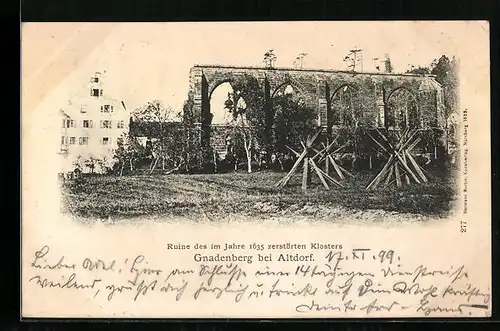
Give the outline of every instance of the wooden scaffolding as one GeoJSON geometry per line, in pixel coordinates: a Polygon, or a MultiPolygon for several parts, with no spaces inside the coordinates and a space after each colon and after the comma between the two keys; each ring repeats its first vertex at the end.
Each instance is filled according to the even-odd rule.
{"type": "Polygon", "coordinates": [[[314,170],[323,185],[327,190],[330,189],[329,184],[334,186],[343,187],[342,183],[332,177],[324,171],[317,165],[316,160],[325,155],[325,151],[331,144],[325,147],[322,151],[318,151],[313,147],[315,142],[322,130],[318,130],[312,137],[308,137],[305,143],[301,141],[303,151],[300,153],[288,146],[286,147],[296,155],[297,159],[289,172],[279,181],[273,186],[278,187],[284,187],[298,170],[302,165],[302,191],[306,193],[308,184],[310,181],[310,173],[314,170]]]}
{"type": "Polygon", "coordinates": [[[418,184],[428,182],[428,180],[424,173],[424,169],[419,166],[412,154],[412,151],[421,139],[418,135],[419,130],[415,130],[407,129],[392,142],[380,131],[376,128],[375,132],[379,135],[376,139],[371,133],[367,131],[368,135],[388,158],[383,167],[373,180],[368,185],[365,189],[376,189],[382,182],[384,188],[396,183],[397,187],[402,187],[404,181],[409,185],[412,181],[418,184]]]}

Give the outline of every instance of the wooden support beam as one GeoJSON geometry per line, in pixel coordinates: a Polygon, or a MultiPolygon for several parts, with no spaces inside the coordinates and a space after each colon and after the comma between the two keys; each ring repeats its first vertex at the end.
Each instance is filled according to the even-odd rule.
{"type": "Polygon", "coordinates": [[[415,169],[417,173],[421,178],[423,182],[428,182],[428,180],[422,171],[421,167],[418,164],[411,155],[407,151],[406,154],[411,163],[415,169]]]}
{"type": "Polygon", "coordinates": [[[302,154],[299,156],[289,172],[288,172],[286,176],[276,183],[275,186],[285,186],[289,180],[293,175],[296,171],[300,164],[303,160],[307,153],[307,152],[305,149],[302,154]]]}
{"type": "Polygon", "coordinates": [[[329,160],[333,166],[335,170],[341,179],[344,180],[345,178],[341,170],[331,155],[328,155],[329,160]]]}
{"type": "Polygon", "coordinates": [[[354,177],[354,175],[341,166],[337,163],[337,165],[340,169],[341,170],[346,174],[351,177],[354,177]]]}
{"type": "Polygon", "coordinates": [[[393,173],[394,169],[394,167],[391,167],[384,183],[384,184],[386,188],[389,183],[393,173]]]}
{"type": "Polygon", "coordinates": [[[387,137],[381,133],[379,129],[377,128],[375,128],[376,131],[388,145],[389,146],[391,150],[395,150],[395,149],[389,141],[387,137]]]}
{"type": "Polygon", "coordinates": [[[296,152],[296,151],[287,145],[285,147],[294,153],[296,157],[299,157],[300,155],[300,153],[296,152]]]}
{"type": "Polygon", "coordinates": [[[321,173],[319,168],[318,167],[311,158],[310,160],[309,160],[313,168],[316,172],[322,183],[324,187],[328,190],[330,189],[327,183],[321,173]]]}
{"type": "Polygon", "coordinates": [[[384,151],[387,152],[389,151],[381,144],[367,131],[368,136],[384,151]]]}
{"type": "Polygon", "coordinates": [[[366,188],[366,189],[375,188],[383,175],[384,175],[387,170],[391,165],[392,162],[394,158],[394,155],[391,155],[386,163],[382,169],[374,179],[369,184],[366,188]]]}
{"type": "Polygon", "coordinates": [[[314,136],[309,139],[308,139],[307,143],[308,141],[308,146],[309,148],[313,146],[312,145],[317,138],[319,134],[320,134],[322,130],[318,130],[314,136]]]}
{"type": "MultiPolygon", "coordinates": [[[[408,174],[405,173],[404,178],[405,176],[405,180],[408,185],[410,184],[410,179],[408,175],[408,174]]],[[[402,155],[403,160],[406,164],[406,153],[403,152],[402,155]]]]}
{"type": "MultiPolygon", "coordinates": [[[[318,169],[326,179],[327,179],[331,182],[340,187],[343,187],[342,183],[341,183],[330,176],[322,171],[318,166],[318,169]]],[[[312,161],[313,163],[315,162],[313,161],[312,161]]]]}
{"type": "Polygon", "coordinates": [[[307,155],[304,159],[303,166],[302,185],[302,191],[305,192],[307,191],[308,171],[309,157],[308,159],[307,155]]]}
{"type": "Polygon", "coordinates": [[[421,140],[421,139],[419,136],[415,141],[408,146],[406,150],[409,152],[411,152],[415,147],[421,140]]]}
{"type": "Polygon", "coordinates": [[[396,181],[397,187],[401,187],[402,185],[400,177],[400,173],[398,163],[395,163],[394,168],[395,166],[395,171],[396,181]]]}
{"type": "Polygon", "coordinates": [[[403,167],[403,169],[407,171],[413,178],[416,182],[420,184],[420,181],[414,173],[408,166],[407,164],[402,158],[399,154],[398,152],[394,152],[395,156],[396,156],[403,167]]]}

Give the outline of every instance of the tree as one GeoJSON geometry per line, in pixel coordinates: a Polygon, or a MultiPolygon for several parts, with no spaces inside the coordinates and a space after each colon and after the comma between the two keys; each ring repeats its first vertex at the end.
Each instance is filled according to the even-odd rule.
{"type": "Polygon", "coordinates": [[[384,60],[385,68],[385,72],[388,73],[392,73],[393,71],[393,67],[390,58],[388,54],[386,54],[385,57],[385,62],[384,60]]]}
{"type": "Polygon", "coordinates": [[[168,161],[176,165],[180,162],[178,158],[182,155],[181,151],[181,147],[182,142],[178,140],[178,136],[177,132],[180,127],[172,124],[180,116],[172,108],[163,106],[162,102],[158,100],[154,100],[139,108],[134,112],[133,116],[135,120],[142,122],[148,126],[145,130],[152,143],[151,147],[153,158],[150,167],[150,173],[154,170],[159,160],[162,162],[162,170],[165,170],[165,166],[168,161]]]}
{"type": "Polygon", "coordinates": [[[300,53],[296,58],[293,64],[294,66],[294,68],[298,68],[302,69],[303,67],[304,61],[304,57],[308,54],[306,53],[300,53]]]}
{"type": "Polygon", "coordinates": [[[86,161],[85,160],[85,165],[90,169],[90,173],[93,174],[95,170],[95,168],[98,163],[98,159],[95,157],[91,155],[90,155],[86,161]]]}
{"type": "Polygon", "coordinates": [[[436,80],[443,86],[444,94],[444,100],[447,118],[454,112],[458,111],[458,98],[459,78],[458,74],[459,64],[458,60],[453,57],[451,61],[446,55],[442,55],[437,61],[435,60],[431,66],[431,74],[436,75],[436,80]]]}
{"type": "Polygon", "coordinates": [[[274,51],[275,50],[271,49],[264,54],[264,59],[263,61],[266,67],[268,68],[272,68],[274,67],[274,63],[277,59],[277,57],[274,53],[274,51]]]}
{"type": "Polygon", "coordinates": [[[135,141],[135,137],[130,134],[130,132],[126,132],[118,139],[117,143],[117,147],[114,152],[113,159],[117,162],[114,164],[119,166],[119,175],[122,176],[126,164],[128,164],[130,171],[134,171],[134,165],[138,155],[140,154],[140,145],[135,141]]]}
{"type": "Polygon", "coordinates": [[[366,154],[371,154],[371,144],[364,143],[365,135],[365,131],[371,128],[376,122],[375,113],[376,105],[371,93],[367,91],[373,90],[373,84],[369,78],[360,83],[360,87],[356,88],[348,85],[337,91],[332,101],[332,114],[341,119],[337,121],[332,119],[333,124],[337,124],[339,128],[336,133],[339,137],[337,140],[338,147],[343,146],[352,152],[351,167],[351,171],[355,171],[356,162],[366,154]]]}
{"type": "Polygon", "coordinates": [[[257,146],[264,147],[269,143],[269,136],[266,130],[266,118],[264,108],[265,96],[262,88],[256,78],[250,75],[245,74],[232,82],[233,93],[229,93],[228,98],[225,103],[225,109],[233,115],[232,124],[235,134],[241,139],[246,156],[247,162],[247,171],[252,173],[252,162],[253,154],[257,146]]]}
{"type": "Polygon", "coordinates": [[[431,66],[431,73],[436,75],[436,80],[442,85],[443,89],[445,110],[446,128],[446,140],[448,144],[448,153],[452,153],[452,159],[457,156],[453,154],[458,152],[460,149],[456,148],[459,139],[456,118],[460,117],[458,112],[459,104],[459,61],[454,57],[450,60],[446,55],[442,55],[438,60],[434,60],[431,66]]]}
{"type": "Polygon", "coordinates": [[[194,102],[193,92],[189,90],[187,99],[184,103],[183,108],[183,150],[182,154],[184,160],[185,172],[199,172],[203,166],[203,155],[199,152],[202,150],[201,141],[201,129],[193,112],[194,102]]]}
{"type": "Polygon", "coordinates": [[[303,149],[301,143],[306,141],[307,137],[313,134],[316,129],[316,117],[313,110],[308,107],[300,99],[298,100],[291,94],[279,94],[273,100],[273,105],[274,121],[272,130],[274,146],[274,152],[276,153],[281,166],[281,170],[284,170],[282,159],[290,156],[290,152],[289,147],[295,150],[303,149]]]}
{"type": "Polygon", "coordinates": [[[355,47],[349,51],[348,55],[345,56],[343,60],[346,64],[348,70],[352,71],[356,71],[356,66],[358,66],[363,72],[363,50],[358,48],[359,47],[355,47]]]}
{"type": "Polygon", "coordinates": [[[430,70],[429,68],[420,66],[416,68],[412,66],[412,69],[407,71],[407,73],[414,74],[423,75],[430,74],[430,70]]]}

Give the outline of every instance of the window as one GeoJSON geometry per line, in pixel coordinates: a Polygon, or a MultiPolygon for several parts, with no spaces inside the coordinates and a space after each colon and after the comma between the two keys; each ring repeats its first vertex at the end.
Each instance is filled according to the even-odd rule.
{"type": "Polygon", "coordinates": [[[98,83],[99,82],[99,78],[97,77],[92,77],[91,80],[92,83],[98,83]]]}
{"type": "Polygon", "coordinates": [[[415,96],[409,91],[403,88],[401,88],[396,90],[388,97],[387,108],[385,116],[387,127],[391,127],[396,129],[417,128],[421,125],[420,116],[415,96]]]}
{"type": "Polygon", "coordinates": [[[86,107],[87,109],[86,105],[81,105],[80,108],[80,112],[83,113],[87,113],[87,111],[86,107]]]}
{"type": "Polygon", "coordinates": [[[107,105],[102,105],[101,108],[101,112],[105,113],[109,113],[109,112],[113,111],[113,106],[107,105]]]}
{"type": "Polygon", "coordinates": [[[74,128],[75,126],[75,124],[73,120],[72,120],[66,119],[68,120],[63,121],[63,128],[74,128]]]}
{"type": "Polygon", "coordinates": [[[102,128],[106,128],[109,129],[113,126],[111,126],[111,121],[109,120],[103,120],[99,123],[101,123],[100,127],[102,128]]]}
{"type": "Polygon", "coordinates": [[[79,137],[79,145],[88,145],[89,138],[87,137],[79,137]]]}
{"type": "Polygon", "coordinates": [[[105,113],[109,113],[114,111],[114,106],[110,105],[102,105],[101,108],[101,112],[105,113]]]}
{"type": "Polygon", "coordinates": [[[66,139],[67,137],[66,136],[62,136],[61,139],[61,144],[64,145],[66,144],[67,140],[66,139]]]}
{"type": "Polygon", "coordinates": [[[102,140],[102,145],[110,145],[111,143],[111,138],[107,137],[103,137],[102,140]]]}
{"type": "Polygon", "coordinates": [[[75,145],[76,141],[76,137],[69,137],[69,144],[71,145],[75,145]]]}
{"type": "Polygon", "coordinates": [[[118,121],[117,126],[118,129],[123,129],[124,127],[124,122],[125,121],[122,120],[118,121]]]}
{"type": "Polygon", "coordinates": [[[92,128],[93,126],[92,120],[83,120],[82,123],[83,128],[92,128]]]}
{"type": "Polygon", "coordinates": [[[355,122],[355,98],[354,100],[355,94],[354,88],[349,85],[344,85],[337,89],[331,100],[331,117],[329,125],[337,126],[341,126],[352,127],[355,122]]]}
{"type": "Polygon", "coordinates": [[[91,89],[91,96],[95,97],[99,97],[99,89],[91,89]]]}

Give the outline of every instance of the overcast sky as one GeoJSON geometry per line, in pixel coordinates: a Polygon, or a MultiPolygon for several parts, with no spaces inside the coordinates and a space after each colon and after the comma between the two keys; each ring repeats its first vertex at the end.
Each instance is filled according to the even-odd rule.
{"type": "MultiPolygon", "coordinates": [[[[189,70],[194,64],[220,64],[250,66],[263,66],[263,53],[272,48],[277,57],[275,67],[292,67],[296,56],[302,52],[307,53],[304,62],[304,68],[345,69],[344,57],[354,46],[363,49],[364,71],[375,71],[373,58],[377,57],[383,60],[385,54],[389,55],[396,72],[406,72],[409,63],[425,66],[443,54],[450,56],[456,55],[459,40],[452,40],[444,31],[449,31],[454,22],[435,24],[424,22],[244,22],[230,23],[52,23],[52,29],[46,29],[45,37],[55,41],[51,44],[39,39],[40,58],[45,56],[45,67],[55,58],[53,53],[71,54],[72,69],[60,82],[68,93],[85,87],[92,72],[106,70],[109,77],[107,83],[119,99],[123,99],[129,108],[135,108],[153,99],[160,99],[164,104],[180,110],[187,95],[189,70]],[[74,45],[83,45],[83,41],[88,42],[87,51],[74,45]]],[[[32,27],[30,33],[42,35],[39,28],[32,27]]]]}

